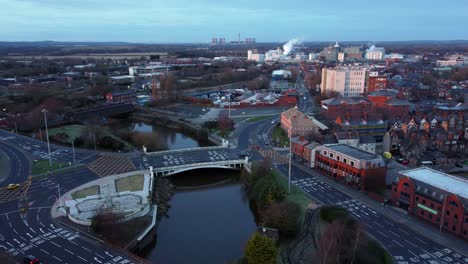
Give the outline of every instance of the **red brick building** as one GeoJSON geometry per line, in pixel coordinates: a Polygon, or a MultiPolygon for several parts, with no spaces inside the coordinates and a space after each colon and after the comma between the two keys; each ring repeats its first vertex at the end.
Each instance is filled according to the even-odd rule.
{"type": "Polygon", "coordinates": [[[291,150],[294,155],[298,157],[303,157],[304,149],[307,144],[309,144],[309,141],[307,140],[302,136],[298,137],[291,138],[291,150]]]}
{"type": "Polygon", "coordinates": [[[420,167],[418,168],[399,172],[400,175],[392,185],[392,200],[393,204],[408,211],[408,212],[436,225],[436,226],[463,238],[468,240],[468,180],[450,175],[427,167],[420,167]]]}
{"type": "Polygon", "coordinates": [[[313,123],[313,121],[295,107],[281,113],[281,126],[283,130],[287,132],[289,137],[300,136],[308,136],[313,134],[319,131],[319,127],[313,123]],[[291,133],[291,135],[288,134],[291,133]]]}
{"type": "Polygon", "coordinates": [[[368,87],[367,91],[368,93],[383,89],[387,89],[388,85],[388,81],[386,77],[387,76],[369,76],[368,83],[368,87]]]}
{"type": "Polygon", "coordinates": [[[136,96],[137,94],[135,90],[127,90],[125,91],[116,91],[110,92],[106,94],[106,101],[109,102],[135,102],[136,100],[136,96]]]}
{"type": "Polygon", "coordinates": [[[329,145],[323,145],[314,149],[315,155],[315,161],[313,165],[318,172],[352,186],[358,189],[367,190],[375,190],[385,188],[386,169],[386,165],[382,157],[344,144],[333,144],[329,145]]]}

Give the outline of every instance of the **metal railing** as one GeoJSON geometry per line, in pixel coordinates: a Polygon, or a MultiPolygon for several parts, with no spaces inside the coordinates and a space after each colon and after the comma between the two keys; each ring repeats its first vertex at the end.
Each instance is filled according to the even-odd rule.
{"type": "Polygon", "coordinates": [[[214,162],[212,161],[206,162],[202,162],[187,164],[174,166],[164,167],[154,168],[153,166],[153,172],[157,172],[174,170],[191,167],[206,166],[225,166],[229,165],[246,164],[246,160],[244,159],[238,159],[234,160],[230,160],[218,161],[214,162]]]}

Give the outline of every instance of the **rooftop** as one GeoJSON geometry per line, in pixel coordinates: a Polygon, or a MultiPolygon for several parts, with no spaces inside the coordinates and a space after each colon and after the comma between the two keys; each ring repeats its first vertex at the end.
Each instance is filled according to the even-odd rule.
{"type": "Polygon", "coordinates": [[[335,144],[333,145],[327,145],[327,147],[331,149],[352,157],[354,157],[363,160],[372,160],[378,158],[379,156],[350,146],[349,145],[341,144],[335,144]]]}
{"type": "Polygon", "coordinates": [[[442,172],[426,167],[419,167],[411,170],[401,171],[400,174],[416,180],[430,185],[454,194],[458,195],[468,200],[468,180],[463,179],[446,173],[442,172]]]}

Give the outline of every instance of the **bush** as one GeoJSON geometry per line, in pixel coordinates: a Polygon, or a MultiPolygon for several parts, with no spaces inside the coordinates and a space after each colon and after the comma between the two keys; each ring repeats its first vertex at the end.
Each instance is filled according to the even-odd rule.
{"type": "Polygon", "coordinates": [[[294,236],[299,229],[300,217],[301,212],[300,208],[297,204],[289,202],[280,202],[278,203],[274,203],[267,207],[261,214],[262,220],[267,227],[275,228],[279,230],[280,235],[285,236],[294,236]]]}
{"type": "Polygon", "coordinates": [[[278,251],[275,244],[273,240],[265,236],[260,235],[259,233],[255,232],[252,237],[248,241],[246,247],[245,254],[248,264],[273,264],[277,263],[277,257],[278,251]]]}
{"type": "Polygon", "coordinates": [[[322,206],[320,210],[320,215],[321,219],[325,221],[330,223],[338,219],[344,219],[348,217],[348,215],[347,211],[343,208],[336,206],[322,206]]]}
{"type": "Polygon", "coordinates": [[[263,209],[275,202],[278,202],[283,200],[286,194],[286,193],[278,179],[271,173],[266,176],[264,176],[258,179],[253,186],[252,190],[250,194],[251,199],[255,201],[255,203],[259,209],[263,209]]]}

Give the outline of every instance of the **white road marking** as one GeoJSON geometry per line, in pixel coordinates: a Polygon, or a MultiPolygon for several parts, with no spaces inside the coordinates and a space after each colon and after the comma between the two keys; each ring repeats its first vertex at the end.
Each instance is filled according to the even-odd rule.
{"type": "Polygon", "coordinates": [[[40,249],[41,251],[47,254],[51,254],[50,253],[44,250],[45,249],[40,249]]]}
{"type": "Polygon", "coordinates": [[[392,240],[393,242],[401,247],[403,247],[403,245],[398,242],[394,240],[392,240]]]}
{"type": "Polygon", "coordinates": [[[74,253],[67,249],[64,249],[64,250],[73,255],[74,255],[74,253]]]}
{"type": "Polygon", "coordinates": [[[59,258],[55,256],[53,256],[53,257],[61,262],[63,261],[59,258]]]}
{"type": "Polygon", "coordinates": [[[83,246],[80,248],[82,248],[89,252],[93,252],[87,248],[83,246]]]}
{"type": "Polygon", "coordinates": [[[88,261],[80,256],[77,257],[79,258],[85,262],[89,262],[88,261]]]}
{"type": "Polygon", "coordinates": [[[52,241],[50,241],[51,243],[60,248],[63,248],[61,246],[52,241]]]}

